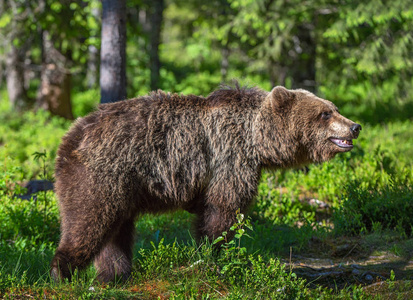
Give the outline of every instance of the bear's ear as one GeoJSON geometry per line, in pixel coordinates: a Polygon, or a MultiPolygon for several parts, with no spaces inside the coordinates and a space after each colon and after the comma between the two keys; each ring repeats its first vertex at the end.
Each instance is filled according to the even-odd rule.
{"type": "Polygon", "coordinates": [[[289,90],[284,87],[280,86],[275,86],[272,90],[267,97],[267,100],[271,101],[270,102],[272,107],[276,109],[292,107],[291,106],[296,96],[294,92],[289,90]]]}

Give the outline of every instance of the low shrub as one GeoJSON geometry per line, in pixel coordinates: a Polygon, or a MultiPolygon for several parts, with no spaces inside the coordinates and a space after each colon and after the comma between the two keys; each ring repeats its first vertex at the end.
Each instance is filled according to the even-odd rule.
{"type": "Polygon", "coordinates": [[[360,188],[358,183],[354,183],[347,188],[348,194],[341,206],[335,213],[334,218],[335,229],[338,234],[350,234],[355,235],[388,229],[397,231],[404,236],[412,236],[412,227],[411,218],[413,214],[413,191],[411,187],[407,186],[389,186],[380,190],[360,188]]]}

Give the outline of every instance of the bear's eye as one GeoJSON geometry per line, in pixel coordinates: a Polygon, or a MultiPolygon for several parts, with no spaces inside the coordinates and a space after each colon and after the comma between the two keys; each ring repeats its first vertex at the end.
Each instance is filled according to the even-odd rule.
{"type": "Polygon", "coordinates": [[[322,119],[327,120],[331,117],[331,113],[327,112],[323,112],[321,115],[321,117],[322,119]]]}

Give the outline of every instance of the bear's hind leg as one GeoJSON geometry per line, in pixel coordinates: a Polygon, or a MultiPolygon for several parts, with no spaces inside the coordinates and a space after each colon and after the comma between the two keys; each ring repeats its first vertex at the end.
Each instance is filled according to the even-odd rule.
{"type": "Polygon", "coordinates": [[[89,264],[94,256],[98,253],[102,246],[105,237],[101,235],[97,236],[87,228],[83,228],[81,234],[63,235],[51,264],[51,276],[55,281],[59,281],[65,278],[71,279],[72,274],[74,270],[82,270],[89,264]]]}
{"type": "Polygon", "coordinates": [[[76,269],[81,270],[88,266],[95,256],[99,254],[103,248],[117,231],[121,224],[119,211],[106,211],[92,207],[82,208],[82,211],[66,210],[64,214],[65,218],[62,221],[62,237],[51,264],[51,275],[54,280],[60,280],[64,278],[71,278],[72,272],[76,269]],[[89,212],[86,215],[85,211],[89,212]]]}
{"type": "Polygon", "coordinates": [[[134,229],[134,218],[124,221],[117,231],[103,247],[99,254],[95,257],[94,264],[98,274],[98,281],[105,282],[113,281],[118,278],[124,280],[125,280],[130,276],[132,265],[132,253],[135,227],[134,229]]]}

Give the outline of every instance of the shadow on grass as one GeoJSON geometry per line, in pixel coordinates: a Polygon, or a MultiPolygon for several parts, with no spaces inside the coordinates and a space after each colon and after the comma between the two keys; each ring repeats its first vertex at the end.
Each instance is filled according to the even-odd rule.
{"type": "MultiPolygon", "coordinates": [[[[259,218],[252,218],[253,231],[247,232],[251,238],[243,237],[242,246],[246,247],[248,252],[259,254],[267,258],[278,258],[289,266],[300,277],[307,279],[309,286],[315,288],[319,285],[340,290],[354,284],[370,285],[376,282],[389,279],[393,270],[397,279],[413,280],[413,239],[402,239],[397,232],[388,231],[350,237],[337,235],[330,229],[323,227],[315,227],[311,224],[291,225],[281,225],[273,224],[270,220],[259,218]]],[[[191,225],[194,217],[185,211],[157,216],[144,216],[137,223],[137,241],[135,247],[135,254],[141,249],[153,249],[152,242],[156,247],[163,238],[165,245],[176,241],[180,244],[192,244],[191,225]]]]}
{"type": "Polygon", "coordinates": [[[388,230],[377,233],[372,233],[350,237],[337,235],[331,230],[324,228],[315,228],[310,225],[297,226],[279,225],[273,225],[269,220],[257,219],[254,223],[253,239],[246,242],[246,246],[250,252],[257,252],[268,257],[278,257],[292,269],[298,276],[306,279],[312,289],[320,285],[334,289],[342,289],[354,284],[368,285],[391,278],[391,272],[393,271],[397,280],[413,280],[413,238],[405,239],[397,232],[388,230]]]}

